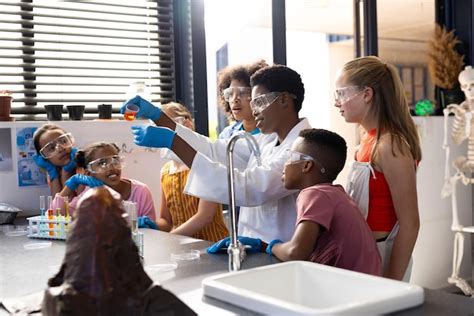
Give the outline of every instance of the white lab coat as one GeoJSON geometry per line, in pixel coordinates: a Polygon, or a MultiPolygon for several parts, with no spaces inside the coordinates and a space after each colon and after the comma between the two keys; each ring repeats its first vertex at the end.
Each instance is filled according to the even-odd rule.
{"type": "MultiPolygon", "coordinates": [[[[261,151],[262,166],[258,166],[256,159],[250,152],[245,141],[238,141],[234,149],[235,183],[236,204],[241,206],[238,227],[238,234],[243,236],[259,238],[268,243],[272,240],[277,239],[284,241],[290,240],[295,230],[296,214],[296,203],[297,191],[285,189],[282,180],[285,158],[285,150],[290,147],[302,129],[310,128],[308,120],[303,118],[289,133],[283,142],[277,146],[278,138],[276,134],[265,135],[261,134],[255,136],[261,151]]],[[[195,148],[198,152],[194,159],[185,189],[185,193],[216,202],[228,204],[228,194],[226,153],[227,141],[219,140],[212,142],[207,138],[179,125],[176,129],[177,134],[195,148]]]]}

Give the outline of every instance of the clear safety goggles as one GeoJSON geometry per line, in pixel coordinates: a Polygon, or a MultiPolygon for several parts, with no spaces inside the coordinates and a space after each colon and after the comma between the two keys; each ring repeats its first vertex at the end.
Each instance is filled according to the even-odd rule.
{"type": "Polygon", "coordinates": [[[229,87],[222,91],[223,99],[227,102],[237,99],[235,98],[251,100],[251,88],[249,87],[229,87]]]}
{"type": "Polygon", "coordinates": [[[306,154],[295,151],[292,150],[288,148],[285,152],[286,160],[286,164],[292,164],[304,161],[312,161],[320,167],[320,171],[323,175],[326,172],[325,168],[320,164],[312,157],[306,154]]]}
{"type": "Polygon", "coordinates": [[[287,165],[288,164],[290,164],[302,161],[314,161],[314,158],[306,154],[291,150],[289,148],[285,150],[285,156],[287,165]]]}
{"type": "Polygon", "coordinates": [[[189,119],[190,121],[191,119],[191,118],[187,116],[177,116],[172,119],[178,124],[183,125],[184,125],[185,121],[189,119]]]}
{"type": "Polygon", "coordinates": [[[68,148],[72,147],[73,143],[72,135],[70,133],[66,133],[49,142],[38,151],[43,158],[48,159],[54,156],[57,152],[59,148],[65,149],[68,148]]]}
{"type": "MultiPolygon", "coordinates": [[[[282,92],[270,92],[259,96],[255,98],[250,101],[250,107],[251,105],[252,112],[256,112],[260,113],[273,103],[279,97],[284,93],[282,92]]],[[[296,96],[292,94],[288,94],[291,98],[296,99],[296,96]]]]}
{"type": "Polygon", "coordinates": [[[111,168],[117,169],[121,170],[125,165],[125,158],[122,156],[121,156],[116,155],[112,156],[100,158],[90,162],[87,166],[87,170],[88,170],[93,173],[101,173],[107,171],[111,168]]]}
{"type": "Polygon", "coordinates": [[[339,88],[334,91],[334,99],[337,104],[341,104],[345,103],[356,96],[360,94],[364,91],[363,89],[357,92],[361,87],[357,86],[348,86],[340,88],[339,88]]]}

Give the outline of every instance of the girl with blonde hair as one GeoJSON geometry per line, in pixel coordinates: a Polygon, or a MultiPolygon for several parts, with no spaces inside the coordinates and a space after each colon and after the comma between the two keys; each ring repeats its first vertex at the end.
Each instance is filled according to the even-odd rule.
{"type": "Polygon", "coordinates": [[[417,237],[420,225],[418,207],[416,185],[416,168],[421,159],[420,141],[414,122],[410,115],[403,87],[396,68],[374,56],[368,56],[355,59],[346,63],[336,77],[335,104],[346,122],[360,124],[362,133],[361,142],[351,166],[347,191],[357,202],[378,244],[384,267],[383,275],[389,278],[408,281],[411,270],[411,256],[417,237]]]}

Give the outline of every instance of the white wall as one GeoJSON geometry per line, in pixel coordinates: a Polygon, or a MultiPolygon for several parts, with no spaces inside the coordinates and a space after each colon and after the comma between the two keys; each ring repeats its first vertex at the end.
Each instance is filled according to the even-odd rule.
{"type": "MultiPolygon", "coordinates": [[[[112,121],[66,121],[52,122],[72,133],[76,141],[76,145],[80,147],[96,141],[111,141],[116,142],[119,147],[125,146],[127,150],[132,150],[131,153],[123,152],[122,154],[125,158],[126,164],[122,174],[123,177],[136,179],[145,183],[149,186],[152,192],[156,210],[158,211],[160,200],[160,170],[164,162],[160,157],[159,152],[151,152],[142,147],[136,146],[133,144],[130,126],[141,124],[146,124],[146,121],[125,122],[127,121],[110,120],[112,121]]],[[[25,211],[21,216],[27,216],[39,213],[39,195],[50,195],[48,185],[25,187],[18,187],[16,144],[16,129],[28,127],[40,127],[44,122],[0,122],[0,128],[10,127],[12,131],[13,161],[13,171],[9,172],[0,172],[0,202],[5,202],[16,206],[25,211]]]]}
{"type": "MultiPolygon", "coordinates": [[[[423,158],[417,174],[417,186],[420,218],[421,224],[418,238],[413,255],[413,266],[411,282],[429,288],[440,288],[448,285],[447,278],[451,275],[452,263],[454,234],[451,230],[452,217],[451,198],[441,199],[441,192],[444,182],[445,153],[441,146],[443,141],[443,116],[432,117],[414,118],[420,132],[423,158]]],[[[457,187],[458,206],[460,222],[465,226],[472,226],[473,221],[472,214],[472,188],[459,183],[457,187]]],[[[470,236],[466,236],[464,248],[464,257],[460,272],[461,276],[466,279],[471,279],[472,256],[470,236]]],[[[456,146],[449,137],[449,143],[451,150],[451,161],[459,156],[466,156],[467,148],[466,142],[460,146],[456,146]]],[[[452,176],[455,170],[450,163],[452,176]]],[[[454,118],[450,117],[450,122],[454,118]]]]}

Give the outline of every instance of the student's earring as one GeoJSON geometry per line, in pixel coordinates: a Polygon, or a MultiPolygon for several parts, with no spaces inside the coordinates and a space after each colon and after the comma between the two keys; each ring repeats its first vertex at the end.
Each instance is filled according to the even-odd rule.
{"type": "Polygon", "coordinates": [[[324,174],[326,171],[324,167],[321,167],[320,170],[321,174],[324,174]]]}

